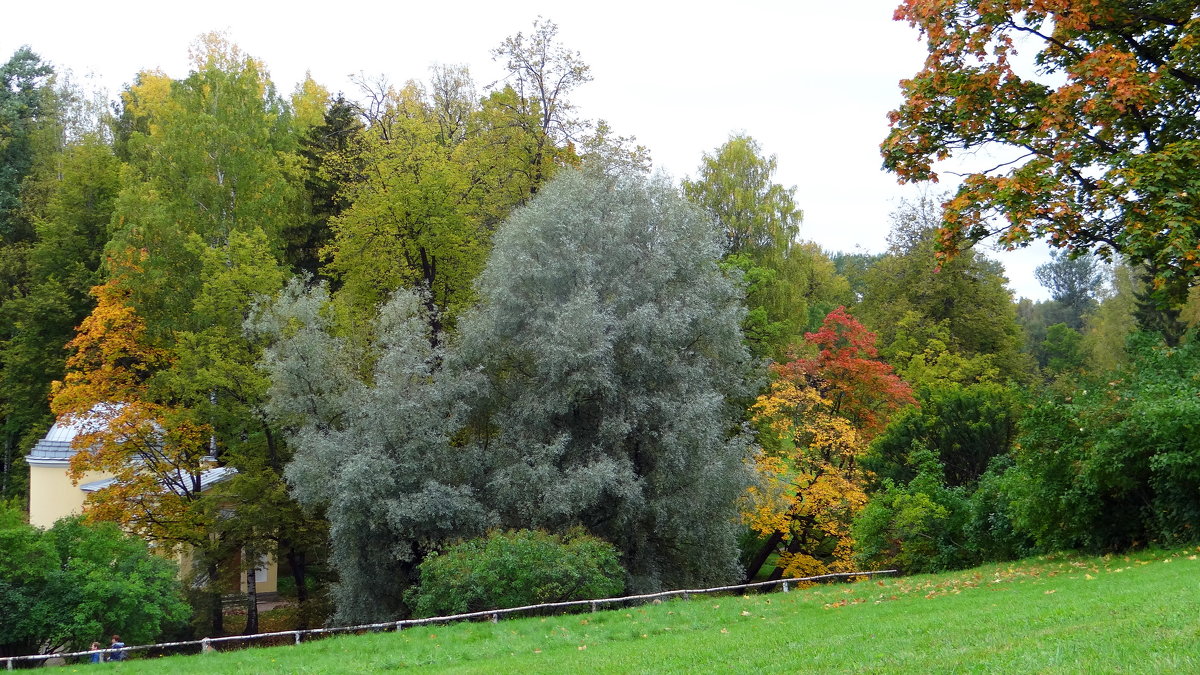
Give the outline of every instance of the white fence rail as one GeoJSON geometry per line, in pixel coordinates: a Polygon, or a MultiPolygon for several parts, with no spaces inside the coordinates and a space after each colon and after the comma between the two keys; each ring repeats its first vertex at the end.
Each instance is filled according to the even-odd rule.
{"type": "Polygon", "coordinates": [[[536,610],[588,607],[594,612],[602,605],[643,601],[676,596],[685,598],[694,595],[728,592],[781,585],[783,592],[788,592],[790,584],[891,574],[898,570],[879,570],[827,574],[808,577],[783,579],[702,589],[684,589],[630,596],[540,604],[435,617],[399,620],[361,625],[284,631],[201,639],[197,640],[130,646],[122,648],[8,657],[0,657],[0,661],[5,661],[7,670],[13,670],[14,663],[24,661],[45,661],[58,658],[89,657],[98,651],[110,659],[119,652],[123,658],[128,653],[156,649],[198,646],[202,652],[212,650],[215,643],[240,641],[245,642],[277,637],[294,637],[294,644],[300,644],[304,636],[366,631],[401,630],[408,627],[473,619],[486,618],[496,621],[502,616],[536,610]]]}

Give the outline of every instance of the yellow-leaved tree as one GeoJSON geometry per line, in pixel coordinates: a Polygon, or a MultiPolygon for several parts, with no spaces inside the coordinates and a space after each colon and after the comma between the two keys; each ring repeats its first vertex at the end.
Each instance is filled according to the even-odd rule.
{"type": "Polygon", "coordinates": [[[747,566],[747,579],[756,577],[773,554],[778,554],[770,578],[807,576],[851,570],[853,543],[849,533],[852,521],[866,503],[866,474],[859,461],[869,442],[885,428],[892,413],[915,402],[909,386],[893,373],[892,367],[877,358],[873,335],[841,307],[827,316],[820,330],[805,335],[806,341],[818,350],[816,355],[773,366],[774,379],[768,392],[759,397],[750,410],[764,449],[756,460],[762,482],[749,491],[742,510],[746,523],[764,539],[747,566]]]}
{"type": "Polygon", "coordinates": [[[206,520],[212,516],[200,503],[202,472],[215,466],[208,457],[209,427],[193,422],[182,409],[152,400],[147,394],[151,377],[170,363],[170,353],[147,340],[145,324],[130,303],[124,274],[92,289],[98,305],[81,324],[75,337],[67,346],[70,351],[65,379],[54,384],[51,408],[59,418],[81,428],[73,443],[76,453],[71,459],[70,474],[76,482],[95,472],[112,476],[112,482],[87,494],[87,511],[89,518],[117,522],[124,528],[169,548],[182,544],[204,546],[207,538],[206,520]]]}

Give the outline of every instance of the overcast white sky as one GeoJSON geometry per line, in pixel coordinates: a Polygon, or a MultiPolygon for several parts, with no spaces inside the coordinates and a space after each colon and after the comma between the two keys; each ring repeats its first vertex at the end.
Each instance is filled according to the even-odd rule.
{"type": "MultiPolygon", "coordinates": [[[[886,112],[900,103],[897,81],[918,71],[925,53],[914,29],[890,19],[898,0],[742,2],[666,2],[614,0],[598,3],[463,0],[453,3],[232,2],[228,0],[184,3],[68,1],[50,4],[6,3],[0,23],[0,59],[25,43],[58,68],[97,76],[113,94],[142,69],[160,68],[173,78],[187,75],[187,46],[202,32],[222,30],[245,51],[266,63],[280,92],[289,93],[307,72],[332,91],[357,96],[350,74],[383,75],[395,82],[426,78],[433,63],[467,64],[480,85],[496,80],[501,70],[488,53],[507,36],[528,29],[539,14],[558,23],[563,44],[580,52],[595,78],[573,96],[584,117],[607,119],[617,134],[634,136],[650,149],[655,165],[679,179],[695,171],[704,152],[711,152],[734,132],[746,132],[778,159],[777,183],[797,186],[797,202],[806,213],[801,235],[830,250],[879,252],[885,248],[889,214],[899,197],[913,192],[882,171],[878,146],[887,132],[886,112]]],[[[1015,295],[1042,299],[1048,296],[1033,277],[1033,267],[1047,259],[1044,247],[994,255],[1005,263],[1015,295]]]]}

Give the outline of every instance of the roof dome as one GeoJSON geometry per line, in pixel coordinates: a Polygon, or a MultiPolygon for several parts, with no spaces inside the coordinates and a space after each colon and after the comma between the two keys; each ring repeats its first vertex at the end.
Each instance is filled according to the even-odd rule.
{"type": "Polygon", "coordinates": [[[70,446],[76,436],[103,424],[121,408],[121,404],[98,403],[85,415],[65,415],[59,418],[46,434],[33,448],[27,456],[27,460],[59,461],[68,460],[76,451],[70,446]]]}
{"type": "Polygon", "coordinates": [[[53,425],[42,440],[48,443],[70,443],[82,430],[84,425],[82,419],[61,420],[61,419],[53,425]]]}

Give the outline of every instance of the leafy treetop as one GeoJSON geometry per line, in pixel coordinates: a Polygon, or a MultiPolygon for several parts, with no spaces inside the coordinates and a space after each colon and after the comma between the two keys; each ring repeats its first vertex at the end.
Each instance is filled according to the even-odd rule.
{"type": "Polygon", "coordinates": [[[946,202],[945,224],[941,231],[941,256],[952,257],[961,239],[978,240],[997,233],[1002,244],[1016,248],[1035,238],[1048,238],[1054,246],[1095,251],[1107,258],[1119,253],[1147,266],[1159,306],[1177,305],[1185,299],[1190,280],[1200,273],[1200,178],[1195,169],[1200,143],[1200,17],[1194,4],[1165,0],[1144,2],[1043,0],[904,0],[894,17],[920,29],[930,52],[922,70],[900,84],[906,101],[890,115],[892,129],[882,146],[885,167],[897,173],[902,181],[938,180],[933,162],[980,149],[999,150],[995,165],[968,173],[956,194],[946,202]],[[1032,73],[1016,55],[1026,44],[1034,48],[1032,73]]]}

